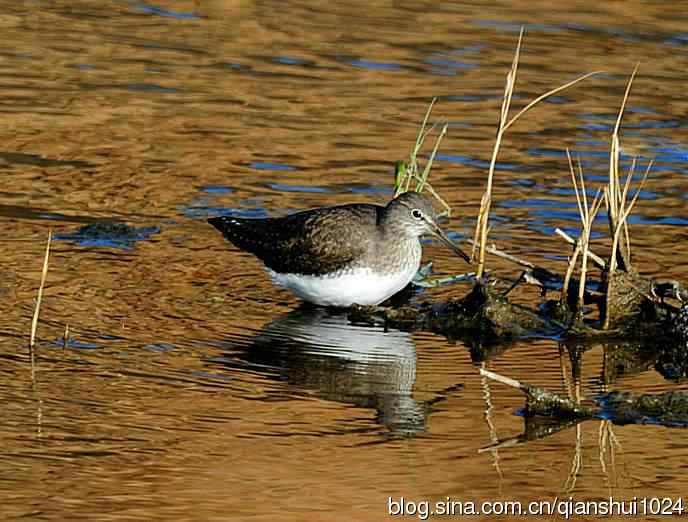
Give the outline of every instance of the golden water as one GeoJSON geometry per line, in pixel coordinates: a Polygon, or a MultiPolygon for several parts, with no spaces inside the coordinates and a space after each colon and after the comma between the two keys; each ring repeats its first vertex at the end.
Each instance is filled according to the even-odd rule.
{"type": "MultiPolygon", "coordinates": [[[[604,390],[658,391],[681,388],[648,366],[616,372],[599,344],[583,353],[582,373],[574,379],[567,347],[550,340],[521,340],[480,362],[465,345],[438,336],[349,326],[344,317],[297,310],[291,295],[272,287],[256,259],[230,248],[204,218],[231,210],[243,215],[279,215],[297,209],[356,201],[383,202],[389,197],[393,162],[407,156],[430,98],[439,97],[435,118],[451,122],[432,181],[455,210],[450,230],[470,235],[491,152],[504,81],[520,25],[527,27],[515,105],[590,70],[607,72],[536,108],[506,138],[496,179],[493,238],[505,249],[561,272],[568,249],[551,232],[556,226],[576,230],[576,211],[563,152],[568,146],[581,156],[593,192],[604,178],[608,137],[630,71],[640,62],[622,137],[626,152],[658,159],[632,228],[636,264],[644,273],[688,280],[685,266],[687,99],[685,89],[688,34],[684,9],[672,2],[369,2],[265,2],[245,0],[0,2],[0,186],[1,254],[0,386],[1,418],[0,512],[5,520],[385,520],[388,499],[518,500],[677,497],[687,492],[685,429],[589,421],[542,439],[480,452],[523,432],[522,398],[516,391],[480,379],[480,366],[560,392],[592,396],[604,390]],[[62,236],[103,217],[158,231],[123,248],[55,239],[40,320],[38,358],[33,378],[26,347],[48,229],[62,236]],[[71,333],[67,349],[60,341],[67,323],[71,333]]],[[[440,276],[465,270],[463,263],[434,243],[424,250],[440,276]]],[[[421,297],[444,298],[466,292],[466,287],[450,285],[421,297]]],[[[505,277],[518,275],[512,266],[490,260],[491,269],[505,277]]],[[[538,295],[527,289],[515,297],[532,303],[538,295]]]]}

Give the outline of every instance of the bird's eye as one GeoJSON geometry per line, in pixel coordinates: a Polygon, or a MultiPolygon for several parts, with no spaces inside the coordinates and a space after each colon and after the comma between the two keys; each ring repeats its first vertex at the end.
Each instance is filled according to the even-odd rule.
{"type": "Polygon", "coordinates": [[[418,209],[412,209],[411,214],[414,219],[422,219],[423,215],[423,213],[418,209]]]}

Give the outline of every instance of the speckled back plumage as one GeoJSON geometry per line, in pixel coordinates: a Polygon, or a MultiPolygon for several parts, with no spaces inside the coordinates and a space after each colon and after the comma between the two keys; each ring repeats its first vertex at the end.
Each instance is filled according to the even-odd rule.
{"type": "Polygon", "coordinates": [[[253,254],[263,261],[268,268],[280,273],[294,273],[310,275],[319,275],[338,270],[350,264],[365,253],[369,239],[364,232],[376,224],[378,213],[382,207],[367,205],[347,205],[299,212],[282,218],[246,219],[227,217],[212,218],[207,220],[236,246],[253,254]]]}
{"type": "Polygon", "coordinates": [[[408,192],[391,201],[387,206],[368,204],[353,204],[309,210],[278,218],[254,219],[227,217],[212,218],[207,220],[236,246],[253,254],[263,261],[267,267],[275,272],[309,275],[322,275],[357,266],[377,265],[381,269],[394,269],[402,265],[420,262],[420,245],[413,221],[409,216],[410,209],[418,207],[434,216],[434,210],[428,199],[418,193],[408,192]],[[414,255],[409,256],[409,249],[414,255]],[[379,255],[384,250],[385,256],[379,255]]]}

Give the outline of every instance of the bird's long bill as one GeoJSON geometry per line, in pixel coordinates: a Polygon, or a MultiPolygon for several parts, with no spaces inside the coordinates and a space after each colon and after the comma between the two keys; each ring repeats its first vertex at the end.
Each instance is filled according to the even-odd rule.
{"type": "Polygon", "coordinates": [[[470,257],[465,253],[450,239],[446,235],[437,225],[431,224],[432,232],[438,239],[457,254],[463,258],[466,262],[470,263],[470,257]]]}

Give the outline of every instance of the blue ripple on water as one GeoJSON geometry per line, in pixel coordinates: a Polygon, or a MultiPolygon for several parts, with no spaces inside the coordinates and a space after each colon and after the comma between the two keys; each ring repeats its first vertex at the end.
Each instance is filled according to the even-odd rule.
{"type": "MultiPolygon", "coordinates": [[[[535,27],[535,24],[528,24],[516,21],[512,21],[508,22],[500,20],[488,19],[473,19],[468,21],[468,23],[476,26],[493,28],[499,31],[514,32],[519,32],[524,27],[531,29],[535,27]]],[[[538,24],[542,30],[543,29],[548,26],[538,24]]],[[[549,26],[551,30],[553,26],[549,26]]]]}
{"type": "Polygon", "coordinates": [[[155,6],[145,3],[139,3],[134,6],[136,10],[143,13],[148,14],[184,20],[200,20],[201,17],[194,13],[188,12],[173,11],[155,6]]]}
{"type": "Polygon", "coordinates": [[[317,193],[323,193],[330,192],[330,190],[324,187],[297,185],[282,184],[280,183],[268,183],[267,186],[275,190],[286,192],[294,192],[317,193]]]}
{"type": "Polygon", "coordinates": [[[124,87],[128,90],[138,92],[151,92],[165,94],[175,93],[179,92],[179,89],[172,87],[167,87],[155,84],[147,83],[129,83],[124,87]]]}
{"type": "Polygon", "coordinates": [[[497,97],[495,96],[479,94],[464,94],[460,95],[449,95],[442,98],[451,101],[459,101],[470,102],[483,101],[491,99],[497,99],[497,97]]]}
{"type": "Polygon", "coordinates": [[[293,57],[287,56],[277,56],[273,58],[273,62],[274,61],[281,64],[290,65],[306,66],[310,66],[314,65],[312,61],[293,57]]]}
{"type": "MultiPolygon", "coordinates": [[[[558,221],[567,221],[580,222],[580,217],[577,207],[575,211],[551,210],[552,209],[544,210],[534,210],[529,213],[529,217],[538,217],[558,221]]],[[[598,215],[593,223],[600,223],[606,220],[606,216],[598,215]]]]}
{"type": "Polygon", "coordinates": [[[77,349],[86,350],[98,349],[103,348],[103,345],[97,343],[77,340],[71,337],[67,338],[66,344],[63,336],[49,343],[52,346],[60,348],[64,348],[64,347],[77,349]]]}
{"type": "MultiPolygon", "coordinates": [[[[544,236],[553,236],[557,228],[563,231],[573,238],[576,238],[580,236],[581,232],[579,228],[562,226],[549,226],[542,224],[534,225],[530,224],[529,228],[536,232],[537,232],[544,236]]],[[[592,230],[590,234],[591,240],[607,237],[606,234],[598,231],[592,230]]]]}
{"type": "MultiPolygon", "coordinates": [[[[554,158],[566,158],[566,150],[562,149],[556,149],[537,147],[530,147],[526,152],[530,155],[554,158]]],[[[609,158],[609,153],[605,151],[584,150],[584,151],[573,150],[570,152],[573,159],[588,157],[605,158],[609,158]]]]}
{"type": "Polygon", "coordinates": [[[189,206],[182,209],[185,216],[192,219],[203,220],[212,217],[227,216],[253,218],[263,218],[268,217],[266,210],[261,208],[241,208],[209,206],[189,206]]]}
{"type": "Polygon", "coordinates": [[[204,186],[199,189],[203,192],[214,194],[215,193],[229,193],[234,192],[234,189],[230,187],[219,185],[208,185],[204,186]]]}
{"type": "Polygon", "coordinates": [[[688,225],[688,219],[674,216],[650,217],[636,214],[634,215],[630,215],[628,219],[629,224],[660,225],[688,225]]]}
{"type": "Polygon", "coordinates": [[[357,59],[349,61],[349,64],[358,67],[373,70],[397,70],[401,68],[401,65],[394,63],[377,62],[366,60],[357,59]]]}
{"type": "Polygon", "coordinates": [[[394,194],[394,189],[390,187],[380,186],[352,186],[345,188],[348,192],[360,194],[379,194],[390,195],[394,194]]]}
{"type": "Polygon", "coordinates": [[[507,208],[519,208],[523,207],[528,208],[536,208],[540,207],[545,208],[576,208],[578,203],[572,202],[562,202],[557,200],[539,199],[532,198],[530,199],[506,200],[498,203],[499,206],[507,208]]]}
{"type": "MultiPolygon", "coordinates": [[[[438,153],[434,159],[438,161],[447,161],[455,163],[477,167],[483,169],[489,168],[490,164],[489,162],[481,160],[465,155],[457,155],[438,153]]],[[[496,170],[517,170],[521,168],[521,166],[513,163],[498,162],[495,167],[496,170]]]]}
{"type": "Polygon", "coordinates": [[[153,351],[164,352],[172,350],[176,348],[174,344],[162,342],[158,342],[156,343],[150,343],[143,346],[143,348],[148,349],[153,351]]]}
{"type": "Polygon", "coordinates": [[[655,157],[657,161],[666,161],[668,162],[679,161],[683,162],[688,161],[688,150],[682,148],[678,145],[664,145],[655,147],[651,150],[657,155],[655,157]]]}
{"type": "Polygon", "coordinates": [[[684,45],[688,44],[688,33],[679,33],[665,39],[665,43],[676,45],[684,45]]]}
{"type": "Polygon", "coordinates": [[[260,170],[283,171],[293,171],[297,168],[291,165],[275,163],[271,162],[251,162],[250,167],[260,170]]]}
{"type": "Polygon", "coordinates": [[[448,68],[465,69],[472,69],[476,67],[476,65],[471,63],[443,58],[429,58],[424,61],[431,65],[440,66],[448,68]]]}

